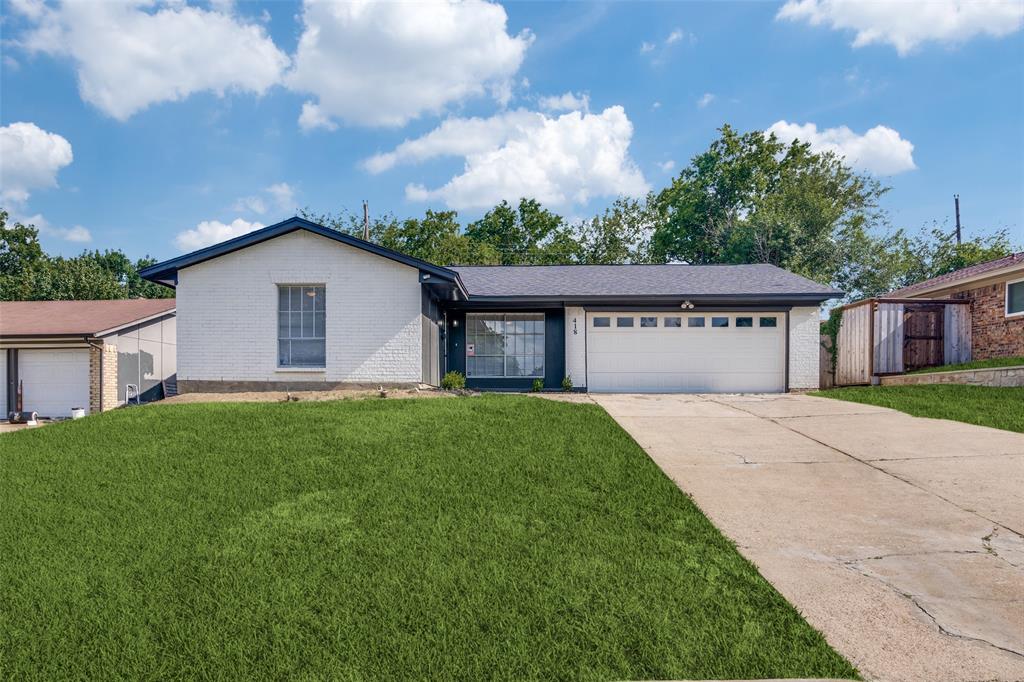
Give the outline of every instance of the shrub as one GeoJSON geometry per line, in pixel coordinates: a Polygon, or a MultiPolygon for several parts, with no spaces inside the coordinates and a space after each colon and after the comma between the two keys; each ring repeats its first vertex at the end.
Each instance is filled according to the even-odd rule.
{"type": "Polygon", "coordinates": [[[573,384],[572,380],[570,376],[565,376],[562,381],[561,384],[562,391],[567,392],[571,392],[573,389],[573,384]]]}
{"type": "Polygon", "coordinates": [[[532,383],[531,390],[533,392],[539,392],[543,390],[543,380],[538,378],[539,379],[535,379],[532,383]]]}
{"type": "Polygon", "coordinates": [[[465,388],[466,379],[462,373],[455,371],[448,371],[443,377],[441,381],[441,388],[445,390],[461,390],[465,388]]]}

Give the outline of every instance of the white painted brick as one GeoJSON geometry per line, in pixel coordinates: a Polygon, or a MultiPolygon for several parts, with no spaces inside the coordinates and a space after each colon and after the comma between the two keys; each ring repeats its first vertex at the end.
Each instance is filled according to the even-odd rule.
{"type": "Polygon", "coordinates": [[[318,381],[415,382],[421,379],[421,292],[417,269],[305,231],[297,231],[178,271],[177,312],[178,378],[183,380],[266,381],[318,381]],[[326,288],[326,371],[319,373],[280,372],[277,367],[277,284],[324,284],[326,288]]]}
{"type": "Polygon", "coordinates": [[[565,360],[566,374],[571,377],[574,387],[586,387],[586,317],[584,307],[565,307],[565,360]]]}
{"type": "Polygon", "coordinates": [[[789,374],[789,388],[794,389],[819,389],[820,308],[816,307],[794,307],[790,313],[789,374]]]}

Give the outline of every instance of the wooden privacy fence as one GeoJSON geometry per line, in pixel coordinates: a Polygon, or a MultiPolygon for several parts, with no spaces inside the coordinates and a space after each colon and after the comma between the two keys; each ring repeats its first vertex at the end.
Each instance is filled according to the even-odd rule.
{"type": "Polygon", "coordinates": [[[840,386],[870,384],[875,376],[901,373],[925,367],[966,362],[971,359],[971,324],[970,301],[954,299],[914,299],[874,298],[844,306],[837,341],[835,383],[840,386]]]}

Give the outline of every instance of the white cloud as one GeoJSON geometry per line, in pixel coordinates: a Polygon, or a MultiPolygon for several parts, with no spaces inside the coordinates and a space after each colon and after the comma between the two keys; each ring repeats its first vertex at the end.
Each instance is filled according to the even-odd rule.
{"type": "Polygon", "coordinates": [[[57,173],[73,161],[72,145],[61,135],[48,132],[29,122],[16,122],[0,128],[0,197],[3,201],[20,204],[27,201],[32,190],[57,186],[57,173]]]}
{"type": "Polygon", "coordinates": [[[292,90],[313,94],[315,100],[304,105],[300,124],[305,129],[334,125],[335,119],[362,125],[400,126],[426,112],[439,112],[451,104],[490,92],[501,100],[511,95],[509,83],[518,69],[533,36],[527,31],[513,37],[506,32],[507,16],[502,6],[481,0],[398,3],[344,3],[327,0],[306,0],[302,16],[304,26],[292,69],[285,81],[292,90]]]}
{"type": "Polygon", "coordinates": [[[697,106],[700,108],[704,108],[711,104],[717,97],[712,93],[704,93],[697,101],[697,106]]]}
{"type": "Polygon", "coordinates": [[[285,211],[293,210],[295,208],[294,203],[294,190],[288,183],[280,182],[267,187],[265,190],[273,199],[280,210],[285,211]]]}
{"type": "Polygon", "coordinates": [[[68,241],[78,243],[84,243],[92,241],[92,235],[88,229],[80,225],[75,225],[69,228],[56,227],[51,225],[41,214],[37,214],[27,217],[15,217],[16,220],[26,225],[32,225],[39,230],[40,234],[51,236],[68,241]]]}
{"type": "Polygon", "coordinates": [[[656,110],[660,108],[661,108],[662,104],[660,101],[655,101],[652,105],[652,110],[656,110]]]}
{"type": "Polygon", "coordinates": [[[418,138],[404,141],[392,151],[375,155],[363,161],[364,168],[374,174],[386,171],[401,163],[415,163],[442,156],[458,156],[467,157],[500,147],[508,140],[515,130],[531,128],[536,125],[538,118],[544,118],[539,114],[521,109],[503,113],[487,118],[449,118],[432,131],[418,138]]]}
{"type": "Polygon", "coordinates": [[[237,212],[249,212],[261,215],[265,214],[267,209],[265,202],[259,195],[252,195],[238,198],[233,205],[233,210],[237,212]]]}
{"type": "Polygon", "coordinates": [[[571,111],[580,110],[585,112],[589,111],[589,96],[585,94],[578,95],[572,92],[566,92],[561,95],[553,96],[540,97],[538,101],[540,108],[549,111],[571,111]]]}
{"type": "Polygon", "coordinates": [[[150,3],[143,0],[130,0],[123,2],[69,2],[53,7],[23,2],[22,13],[35,25],[15,42],[30,51],[70,57],[76,64],[81,97],[115,119],[124,120],[154,103],[181,100],[197,92],[210,91],[222,96],[227,90],[263,94],[280,79],[290,60],[275,46],[263,27],[246,22],[228,13],[189,6],[179,2],[150,3]]]}
{"type": "Polygon", "coordinates": [[[675,166],[675,160],[667,160],[657,164],[661,171],[667,173],[673,170],[675,166]]]}
{"type": "Polygon", "coordinates": [[[175,238],[175,243],[182,251],[189,251],[212,245],[250,232],[265,226],[258,222],[249,222],[242,219],[236,219],[229,224],[214,220],[210,221],[203,221],[197,224],[196,228],[180,232],[175,238]]]}
{"type": "Polygon", "coordinates": [[[628,153],[633,127],[621,106],[612,106],[599,114],[572,112],[557,117],[521,110],[503,113],[487,119],[448,119],[438,128],[420,138],[406,141],[392,152],[375,156],[364,163],[369,170],[379,172],[402,162],[415,162],[443,156],[460,156],[465,158],[464,170],[441,187],[430,189],[418,184],[410,184],[406,189],[407,199],[418,201],[440,198],[450,207],[460,209],[490,207],[504,199],[515,201],[522,197],[534,198],[545,204],[562,208],[585,203],[595,196],[639,196],[648,192],[648,184],[628,153]]]}
{"type": "Polygon", "coordinates": [[[654,44],[646,41],[643,41],[640,48],[641,53],[649,53],[653,51],[656,47],[654,44]]]}
{"type": "MultiPolygon", "coordinates": [[[[266,187],[262,191],[266,198],[273,202],[275,208],[283,212],[294,210],[294,190],[288,183],[280,182],[266,187]]],[[[260,215],[266,214],[270,208],[264,196],[257,194],[238,198],[234,203],[233,210],[237,212],[248,212],[260,215]]]]}
{"type": "Polygon", "coordinates": [[[336,130],[339,126],[329,118],[322,110],[320,106],[310,101],[303,103],[298,122],[301,129],[307,132],[320,128],[330,131],[336,130]]]}
{"type": "Polygon", "coordinates": [[[906,0],[898,2],[860,2],[849,0],[790,0],[777,12],[776,19],[803,21],[815,26],[826,24],[834,29],[855,31],[853,46],[858,47],[879,43],[892,45],[900,55],[906,55],[923,43],[931,41],[949,44],[961,43],[980,35],[1001,37],[1019,30],[1024,22],[1024,4],[1018,0],[906,0]]]}
{"type": "Polygon", "coordinates": [[[672,44],[679,41],[683,39],[685,35],[682,29],[676,28],[670,33],[665,42],[667,45],[672,44]]]}
{"type": "Polygon", "coordinates": [[[816,152],[833,152],[842,157],[853,167],[880,175],[890,175],[916,169],[912,154],[915,145],[901,137],[897,131],[879,124],[859,136],[846,126],[818,130],[814,122],[801,125],[780,120],[768,128],[767,133],[773,133],[782,141],[787,143],[797,139],[810,144],[812,150],[816,152]]]}

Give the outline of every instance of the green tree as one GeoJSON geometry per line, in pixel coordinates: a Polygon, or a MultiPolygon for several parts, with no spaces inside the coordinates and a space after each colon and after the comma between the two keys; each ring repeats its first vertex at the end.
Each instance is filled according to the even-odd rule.
{"type": "Polygon", "coordinates": [[[726,124],[708,150],[698,155],[658,197],[660,219],[652,238],[652,256],[657,261],[678,260],[694,264],[727,263],[771,263],[823,283],[833,283],[844,262],[846,239],[860,239],[885,220],[877,201],[888,189],[868,176],[855,173],[833,154],[812,152],[808,144],[797,141],[787,145],[760,131],[739,134],[726,124]]]}
{"type": "Polygon", "coordinates": [[[0,208],[0,300],[16,300],[27,299],[31,294],[32,274],[45,263],[46,257],[38,241],[38,230],[31,225],[27,226],[17,221],[12,227],[7,225],[8,213],[0,208]]]}
{"type": "Polygon", "coordinates": [[[578,262],[581,256],[578,243],[562,217],[542,207],[540,203],[531,199],[521,199],[516,209],[505,200],[467,227],[465,233],[470,239],[489,245],[500,255],[500,264],[506,265],[521,264],[548,264],[558,262],[578,262]]]}
{"type": "Polygon", "coordinates": [[[651,261],[650,238],[660,219],[656,197],[652,194],[641,200],[626,198],[619,198],[601,214],[580,223],[576,229],[581,263],[591,264],[647,263],[651,261]]]}
{"type": "Polygon", "coordinates": [[[122,251],[114,250],[86,252],[71,258],[49,256],[42,249],[38,240],[38,229],[17,222],[9,228],[7,212],[0,210],[0,300],[72,300],[174,297],[174,290],[145,281],[139,276],[138,271],[157,261],[147,256],[133,263],[122,251]]]}

